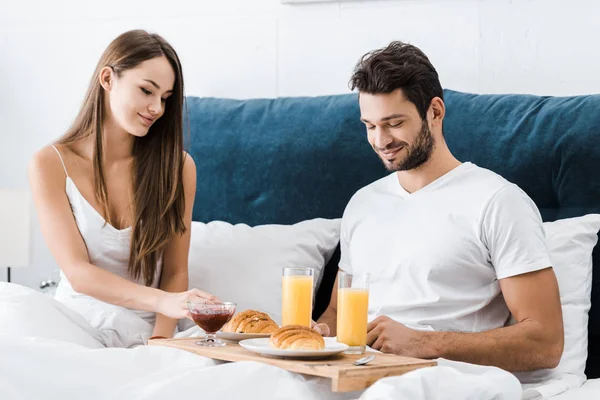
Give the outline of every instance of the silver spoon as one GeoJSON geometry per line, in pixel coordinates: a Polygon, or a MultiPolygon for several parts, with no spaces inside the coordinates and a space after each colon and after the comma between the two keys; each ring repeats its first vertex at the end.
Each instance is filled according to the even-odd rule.
{"type": "Polygon", "coordinates": [[[375,355],[370,355],[358,359],[353,362],[354,365],[358,366],[365,365],[370,362],[375,358],[375,355]]]}
{"type": "MultiPolygon", "coordinates": [[[[375,355],[369,355],[356,360],[352,363],[356,366],[361,366],[366,364],[372,361],[375,357],[375,355]]],[[[330,366],[333,364],[328,363],[325,363],[321,364],[303,364],[306,366],[316,367],[319,366],[330,366]]]]}

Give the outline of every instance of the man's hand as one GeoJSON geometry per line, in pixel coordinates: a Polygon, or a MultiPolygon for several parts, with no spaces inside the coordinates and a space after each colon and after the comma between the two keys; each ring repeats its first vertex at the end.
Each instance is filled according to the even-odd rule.
{"type": "Polygon", "coordinates": [[[374,349],[387,353],[418,358],[436,358],[426,344],[426,332],[419,331],[408,328],[404,325],[386,316],[380,316],[368,324],[367,329],[367,345],[374,349]]]}
{"type": "Polygon", "coordinates": [[[330,329],[328,325],[324,323],[315,323],[317,322],[311,320],[311,327],[323,336],[329,336],[330,334],[330,329]]]}
{"type": "Polygon", "coordinates": [[[500,279],[500,287],[509,310],[518,322],[514,325],[478,332],[418,331],[409,328],[385,316],[378,317],[368,325],[367,343],[374,349],[401,355],[427,359],[440,358],[477,364],[495,366],[512,372],[529,371],[556,367],[561,359],[564,343],[563,321],[557,280],[552,268],[548,268],[507,278],[500,279]]]}

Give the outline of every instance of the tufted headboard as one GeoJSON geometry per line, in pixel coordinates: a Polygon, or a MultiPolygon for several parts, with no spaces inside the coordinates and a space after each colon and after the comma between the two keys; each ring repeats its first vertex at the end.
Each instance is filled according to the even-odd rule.
{"type": "MultiPolygon", "coordinates": [[[[272,223],[287,224],[316,217],[339,218],[351,196],[361,187],[387,174],[366,140],[365,130],[359,119],[357,96],[352,94],[338,96],[242,100],[188,97],[187,101],[190,129],[189,151],[197,164],[198,176],[196,200],[192,219],[199,221],[219,220],[256,225],[272,223]]],[[[538,206],[545,221],[600,212],[600,104],[600,95],[558,98],[521,95],[476,95],[445,90],[446,113],[444,132],[450,149],[459,160],[470,161],[499,173],[525,190],[538,206]]],[[[598,245],[594,251],[594,271],[589,328],[589,353],[586,374],[590,377],[600,377],[600,250],[598,245]]],[[[315,307],[322,310],[328,301],[336,266],[335,256],[326,269],[315,307]]]]}

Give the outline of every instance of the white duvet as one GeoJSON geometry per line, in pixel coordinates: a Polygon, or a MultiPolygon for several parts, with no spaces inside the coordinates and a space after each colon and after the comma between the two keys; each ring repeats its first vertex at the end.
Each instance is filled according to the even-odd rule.
{"type": "MultiPolygon", "coordinates": [[[[0,400],[41,399],[118,399],[139,400],[182,398],[215,399],[354,399],[366,400],[400,398],[405,399],[484,399],[507,400],[536,397],[537,391],[524,392],[518,380],[511,374],[497,368],[479,366],[440,359],[437,367],[421,369],[400,376],[381,379],[365,391],[345,393],[331,393],[329,380],[288,372],[279,368],[256,362],[224,363],[179,350],[163,347],[137,346],[149,333],[136,331],[142,328],[136,315],[125,310],[120,314],[111,306],[101,322],[102,330],[95,329],[80,315],[56,301],[33,290],[13,284],[0,283],[0,400]],[[107,340],[110,344],[125,343],[135,348],[106,348],[107,340]]],[[[186,331],[178,335],[185,336],[192,332],[186,331]]]]}

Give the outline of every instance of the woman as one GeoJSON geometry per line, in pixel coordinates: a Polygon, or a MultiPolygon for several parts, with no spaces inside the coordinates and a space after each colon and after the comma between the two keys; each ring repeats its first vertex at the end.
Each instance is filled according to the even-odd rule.
{"type": "MultiPolygon", "coordinates": [[[[55,298],[82,314],[96,328],[105,329],[106,319],[98,316],[103,313],[131,310],[153,328],[146,335],[173,337],[177,319],[189,316],[186,306],[187,300],[198,301],[215,297],[196,289],[188,290],[188,255],[192,209],[196,186],[195,162],[183,150],[183,118],[184,86],[180,62],[175,50],[161,37],[138,29],[121,34],[107,48],[98,63],[82,106],[72,126],[60,140],[36,153],[30,165],[29,176],[32,194],[45,240],[60,268],[62,278],[55,298]]],[[[107,340],[107,345],[128,345],[123,341],[107,340]]],[[[134,324],[132,329],[139,330],[141,325],[134,324]]]]}

